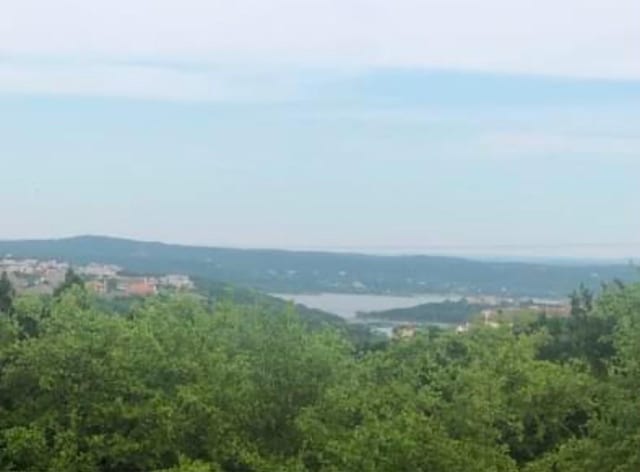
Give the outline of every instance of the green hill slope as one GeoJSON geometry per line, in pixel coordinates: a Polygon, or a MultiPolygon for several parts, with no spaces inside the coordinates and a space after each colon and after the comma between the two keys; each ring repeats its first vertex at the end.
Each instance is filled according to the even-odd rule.
{"type": "Polygon", "coordinates": [[[614,279],[633,280],[636,276],[635,268],[623,265],[591,265],[571,266],[509,262],[487,262],[448,257],[418,256],[376,256],[372,255],[270,250],[249,250],[185,246],[102,237],[89,236],[55,240],[0,241],[0,255],[10,254],[16,257],[57,258],[79,264],[93,262],[117,264],[130,271],[149,274],[175,272],[231,283],[270,292],[418,293],[441,292],[510,294],[516,296],[565,296],[581,282],[593,288],[599,286],[601,281],[614,279]]]}

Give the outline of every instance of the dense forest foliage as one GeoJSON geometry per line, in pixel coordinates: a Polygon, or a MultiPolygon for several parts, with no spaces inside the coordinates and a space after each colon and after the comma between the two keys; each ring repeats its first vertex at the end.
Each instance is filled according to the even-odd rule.
{"type": "Polygon", "coordinates": [[[410,339],[374,345],[362,345],[331,325],[308,325],[292,310],[263,312],[258,305],[219,301],[212,303],[193,297],[152,298],[117,312],[97,305],[80,284],[70,283],[52,299],[16,297],[4,281],[0,285],[0,470],[103,472],[141,471],[188,472],[315,471],[544,472],[640,471],[640,286],[613,285],[597,296],[583,288],[572,297],[572,315],[567,318],[544,318],[493,328],[478,327],[464,334],[434,329],[410,339]]]}
{"type": "MultiPolygon", "coordinates": [[[[213,281],[203,278],[195,278],[195,292],[209,300],[216,300],[223,299],[237,305],[250,305],[259,306],[262,311],[266,313],[278,312],[291,308],[291,302],[264,293],[259,291],[237,286],[222,282],[213,281]]],[[[318,325],[326,323],[344,327],[346,323],[343,318],[335,314],[305,306],[297,303],[294,307],[295,311],[307,322],[313,325],[318,325]]]]}
{"type": "Polygon", "coordinates": [[[470,303],[465,299],[455,301],[446,301],[438,303],[430,303],[418,305],[413,307],[399,308],[381,311],[364,312],[358,313],[357,317],[362,319],[430,323],[442,323],[447,324],[462,323],[470,320],[474,315],[478,315],[484,309],[488,308],[488,305],[470,303]]]}
{"type": "Polygon", "coordinates": [[[146,274],[165,274],[174,272],[216,280],[273,293],[329,292],[354,293],[412,294],[423,293],[501,294],[519,296],[564,297],[580,283],[584,282],[591,288],[598,288],[602,281],[618,278],[623,281],[633,280],[637,271],[629,265],[563,265],[477,261],[448,257],[418,256],[380,256],[352,254],[264,250],[247,250],[185,246],[102,237],[79,237],[56,240],[26,241],[0,241],[0,256],[10,254],[15,257],[56,258],[76,264],[101,263],[116,264],[131,272],[146,274]]]}

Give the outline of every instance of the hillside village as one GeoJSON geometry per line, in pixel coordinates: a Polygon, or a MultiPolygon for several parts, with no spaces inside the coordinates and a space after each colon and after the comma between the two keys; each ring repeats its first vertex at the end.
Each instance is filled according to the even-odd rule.
{"type": "Polygon", "coordinates": [[[193,282],[187,275],[177,274],[171,274],[160,276],[142,276],[126,274],[122,268],[115,265],[92,263],[82,266],[72,266],[66,262],[54,260],[43,261],[35,259],[15,259],[10,256],[0,259],[0,273],[6,272],[17,292],[23,294],[50,295],[64,281],[66,272],[71,269],[83,279],[88,289],[101,296],[149,296],[157,294],[163,291],[192,291],[195,287],[193,282]]]}

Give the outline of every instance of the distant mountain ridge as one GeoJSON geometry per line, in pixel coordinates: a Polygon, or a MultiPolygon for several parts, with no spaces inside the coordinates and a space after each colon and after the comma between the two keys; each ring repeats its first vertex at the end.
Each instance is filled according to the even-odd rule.
{"type": "Polygon", "coordinates": [[[567,265],[512,262],[482,261],[443,256],[382,256],[361,254],[259,249],[240,249],[194,246],[139,241],[101,236],[81,236],[61,239],[0,241],[0,256],[10,255],[20,258],[57,258],[79,265],[91,262],[116,264],[131,272],[152,274],[176,272],[240,285],[270,292],[290,292],[396,293],[401,294],[442,292],[500,294],[516,296],[535,296],[564,297],[581,283],[594,288],[615,278],[625,281],[637,279],[637,270],[629,265],[567,265]]]}

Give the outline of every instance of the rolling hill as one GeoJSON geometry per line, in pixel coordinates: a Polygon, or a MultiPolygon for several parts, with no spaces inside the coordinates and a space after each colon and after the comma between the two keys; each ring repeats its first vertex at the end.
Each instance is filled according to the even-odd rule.
{"type": "Polygon", "coordinates": [[[490,262],[451,257],[429,256],[384,256],[319,252],[217,248],[178,245],[96,236],[84,236],[62,239],[0,241],[0,256],[62,259],[77,264],[92,262],[116,264],[131,272],[150,274],[177,272],[218,281],[222,281],[263,291],[296,293],[307,292],[379,293],[409,294],[442,292],[500,294],[524,296],[564,297],[581,283],[591,287],[598,287],[602,282],[614,279],[633,280],[637,279],[637,270],[629,265],[569,265],[514,262],[490,262]]]}

